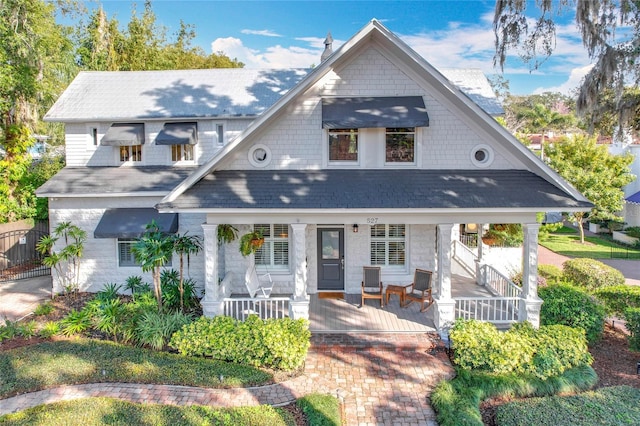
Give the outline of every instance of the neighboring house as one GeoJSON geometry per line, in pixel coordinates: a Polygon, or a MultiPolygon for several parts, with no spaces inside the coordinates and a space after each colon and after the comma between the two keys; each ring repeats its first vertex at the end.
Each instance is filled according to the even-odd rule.
{"type": "Polygon", "coordinates": [[[610,147],[610,153],[622,155],[628,153],[632,154],[634,159],[630,167],[631,174],[637,178],[623,188],[625,199],[623,209],[621,213],[626,227],[636,226],[640,226],[640,142],[635,138],[635,143],[631,143],[634,139],[630,139],[621,143],[612,144],[610,147]]]}
{"type": "Polygon", "coordinates": [[[363,265],[380,265],[384,283],[411,283],[415,268],[434,270],[435,326],[441,329],[454,320],[455,303],[451,294],[452,244],[462,223],[522,223],[524,230],[524,286],[519,319],[537,323],[541,301],[537,296],[537,213],[543,211],[579,211],[591,209],[592,204],[528,150],[491,117],[502,112],[484,76],[477,70],[446,70],[444,76],[375,19],[333,53],[328,41],[323,61],[312,70],[269,70],[223,69],[183,71],[80,73],[44,118],[67,124],[67,167],[38,190],[38,196],[49,197],[51,227],[67,219],[87,230],[81,285],[94,291],[107,282],[123,282],[127,276],[141,274],[130,254],[131,243],[151,218],[157,218],[167,232],[187,232],[204,237],[204,252],[191,260],[191,276],[204,286],[203,312],[207,315],[221,314],[227,292],[244,293],[244,276],[249,261],[239,254],[237,242],[219,247],[217,240],[217,224],[234,224],[242,234],[255,227],[263,232],[267,241],[254,258],[259,272],[270,272],[277,293],[291,294],[290,311],[293,317],[308,317],[310,294],[325,291],[360,292],[363,265]]]}

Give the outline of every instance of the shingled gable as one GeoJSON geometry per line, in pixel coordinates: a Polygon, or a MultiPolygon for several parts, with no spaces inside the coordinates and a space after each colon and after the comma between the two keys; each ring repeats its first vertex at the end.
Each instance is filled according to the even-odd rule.
{"type": "Polygon", "coordinates": [[[478,131],[486,134],[502,145],[502,154],[523,163],[530,171],[563,191],[584,205],[590,204],[588,200],[537,157],[496,121],[469,96],[465,95],[458,87],[377,20],[373,18],[367,25],[312,71],[261,115],[257,117],[245,131],[219,151],[210,161],[200,167],[191,175],[173,189],[157,206],[161,210],[166,208],[183,193],[213,171],[253,134],[276,119],[298,96],[306,91],[334,68],[349,60],[351,53],[356,52],[368,43],[375,43],[376,47],[384,51],[388,51],[401,58],[406,69],[411,73],[410,77],[423,82],[435,89],[430,93],[447,107],[458,111],[468,119],[467,123],[478,131]]]}

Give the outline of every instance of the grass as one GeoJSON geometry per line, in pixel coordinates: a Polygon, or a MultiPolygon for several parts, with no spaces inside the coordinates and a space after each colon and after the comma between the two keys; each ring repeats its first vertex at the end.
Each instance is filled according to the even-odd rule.
{"type": "Polygon", "coordinates": [[[336,398],[329,395],[319,394],[310,394],[298,400],[297,404],[305,414],[309,425],[318,426],[341,426],[341,414],[339,402],[336,398]]]}
{"type": "Polygon", "coordinates": [[[574,230],[574,233],[556,233],[550,234],[545,238],[541,238],[539,242],[541,245],[559,254],[572,257],[576,257],[598,259],[607,259],[611,258],[612,249],[623,250],[628,250],[629,259],[640,259],[640,249],[626,247],[605,239],[599,237],[589,236],[585,236],[585,244],[580,243],[580,237],[574,230]]]}
{"type": "Polygon", "coordinates": [[[295,425],[295,421],[290,413],[285,410],[268,406],[247,407],[228,409],[218,409],[201,406],[179,406],[148,404],[138,404],[110,398],[87,398],[78,400],[59,402],[40,406],[0,417],[0,425],[24,426],[73,425],[168,425],[225,425],[244,426],[281,425],[286,426],[295,425]]]}
{"type": "Polygon", "coordinates": [[[640,390],[627,386],[617,386],[592,391],[572,396],[556,396],[541,398],[535,398],[506,404],[499,407],[496,413],[496,423],[500,426],[522,426],[535,424],[540,425],[570,426],[578,424],[582,426],[609,425],[640,425],[640,390]]]}
{"type": "Polygon", "coordinates": [[[46,342],[21,348],[0,352],[0,398],[6,398],[18,394],[62,385],[101,382],[156,383],[206,387],[213,388],[238,387],[262,385],[273,381],[273,375],[253,367],[201,358],[194,358],[168,353],[159,352],[98,340],[78,338],[66,341],[46,342]]]}
{"type": "Polygon", "coordinates": [[[543,380],[530,376],[514,374],[490,374],[457,369],[457,376],[452,380],[440,382],[430,397],[432,405],[436,411],[438,424],[442,426],[474,425],[483,426],[482,418],[479,408],[481,402],[486,399],[500,397],[519,397],[546,396],[561,393],[573,393],[589,389],[597,383],[597,374],[588,364],[565,371],[562,375],[543,380]]]}

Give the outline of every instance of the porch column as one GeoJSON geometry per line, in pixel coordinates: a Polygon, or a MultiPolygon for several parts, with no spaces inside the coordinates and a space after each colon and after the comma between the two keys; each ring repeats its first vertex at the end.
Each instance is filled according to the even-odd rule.
{"type": "Polygon", "coordinates": [[[484,249],[482,239],[483,228],[484,224],[477,224],[478,228],[477,241],[477,250],[476,273],[476,283],[479,285],[483,285],[487,282],[484,276],[485,269],[483,268],[484,262],[484,249]]]}
{"type": "Polygon", "coordinates": [[[224,294],[221,294],[218,282],[218,259],[217,224],[204,223],[202,226],[204,231],[205,276],[205,283],[204,296],[201,302],[204,316],[210,317],[222,315],[224,311],[224,301],[223,303],[224,294]]]}
{"type": "Polygon", "coordinates": [[[452,252],[453,230],[453,224],[439,224],[437,227],[438,234],[437,243],[437,281],[436,283],[438,291],[434,303],[436,308],[434,312],[434,320],[436,328],[440,332],[441,337],[445,338],[455,318],[455,302],[451,297],[451,268],[452,252]]]}
{"type": "Polygon", "coordinates": [[[292,231],[292,235],[294,271],[294,288],[292,300],[290,302],[290,317],[294,319],[302,318],[309,319],[309,298],[307,294],[307,267],[306,244],[306,224],[291,224],[292,231]]]}
{"type": "Polygon", "coordinates": [[[537,279],[538,251],[538,235],[540,224],[538,223],[523,224],[524,241],[523,248],[523,301],[520,306],[519,321],[528,321],[535,327],[539,327],[540,323],[540,310],[542,302],[537,293],[538,283],[537,279]]]}

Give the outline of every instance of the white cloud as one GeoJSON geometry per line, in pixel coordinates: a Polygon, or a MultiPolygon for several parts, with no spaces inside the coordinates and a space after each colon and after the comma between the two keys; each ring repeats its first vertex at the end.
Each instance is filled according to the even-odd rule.
{"type": "Polygon", "coordinates": [[[242,35],[243,34],[252,35],[257,35],[269,37],[281,37],[283,36],[279,34],[270,30],[256,30],[245,29],[241,30],[242,35]]]}
{"type": "Polygon", "coordinates": [[[576,88],[580,86],[584,77],[591,69],[594,65],[588,65],[581,67],[572,69],[567,80],[560,85],[551,87],[540,87],[536,88],[533,92],[534,94],[538,94],[546,92],[558,92],[567,95],[573,95],[576,88]]]}
{"type": "MultiPolygon", "coordinates": [[[[262,50],[253,49],[244,45],[242,40],[232,37],[226,38],[219,38],[213,41],[211,45],[213,52],[223,51],[229,57],[238,59],[245,64],[247,68],[307,68],[314,64],[318,64],[324,47],[320,48],[309,47],[309,48],[293,46],[285,47],[280,45],[270,46],[262,50]]],[[[311,44],[315,44],[316,39],[310,39],[311,44]]]]}

